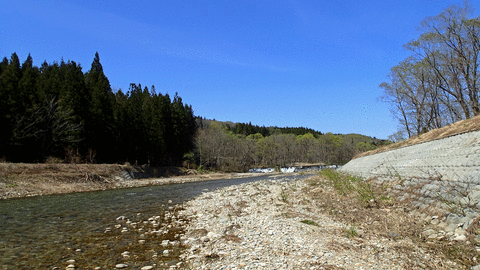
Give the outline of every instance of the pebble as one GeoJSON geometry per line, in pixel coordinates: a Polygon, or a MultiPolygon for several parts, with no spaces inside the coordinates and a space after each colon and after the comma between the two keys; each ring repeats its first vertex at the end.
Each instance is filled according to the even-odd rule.
{"type": "Polygon", "coordinates": [[[118,269],[123,269],[128,267],[128,265],[126,264],[116,264],[115,268],[116,267],[118,269]]]}
{"type": "Polygon", "coordinates": [[[431,229],[429,229],[425,231],[424,230],[423,235],[424,235],[428,237],[429,236],[435,234],[435,230],[431,229]]]}
{"type": "Polygon", "coordinates": [[[145,266],[140,269],[142,270],[149,270],[153,269],[153,266],[145,266]]]}
{"type": "MultiPolygon", "coordinates": [[[[396,252],[398,245],[414,245],[413,241],[406,239],[393,240],[379,236],[373,236],[368,238],[361,238],[359,242],[352,238],[346,237],[342,230],[349,225],[335,221],[322,212],[322,207],[305,207],[303,189],[311,188],[306,180],[281,181],[281,178],[238,185],[204,193],[193,200],[185,203],[184,210],[180,211],[180,216],[190,219],[183,242],[190,247],[181,255],[181,259],[195,269],[317,269],[322,265],[327,265],[333,269],[403,269],[408,268],[407,262],[411,262],[410,254],[396,252]],[[318,226],[306,225],[301,220],[315,220],[318,226]],[[288,203],[282,204],[282,194],[288,190],[288,203]],[[195,235],[200,231],[204,231],[204,235],[195,235]]],[[[441,261],[423,249],[422,254],[415,257],[415,260],[422,260],[417,265],[434,265],[441,261]]],[[[439,236],[434,229],[427,234],[439,236]]],[[[411,250],[421,250],[417,246],[411,250]]]]}

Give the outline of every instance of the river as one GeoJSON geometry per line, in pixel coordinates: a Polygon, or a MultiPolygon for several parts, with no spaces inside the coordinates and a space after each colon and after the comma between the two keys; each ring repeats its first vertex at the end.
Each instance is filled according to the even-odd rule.
{"type": "MultiPolygon", "coordinates": [[[[0,269],[63,269],[75,259],[75,266],[80,269],[113,269],[116,264],[126,262],[130,265],[129,269],[140,269],[141,266],[154,265],[156,269],[165,269],[177,263],[182,246],[178,246],[166,257],[161,254],[164,248],[159,244],[166,239],[172,241],[178,231],[172,231],[168,234],[153,237],[149,236],[145,244],[137,244],[145,236],[137,231],[120,232],[115,226],[124,226],[116,217],[123,216],[140,225],[151,217],[156,217],[160,222],[169,223],[166,213],[174,211],[183,203],[205,192],[232,185],[236,185],[248,182],[263,180],[271,176],[261,175],[255,177],[206,181],[191,183],[111,190],[95,192],[79,193],[4,200],[0,201],[0,269]],[[129,251],[131,256],[121,256],[124,251],[129,251]]],[[[308,176],[285,175],[281,177],[286,180],[308,176]]]]}

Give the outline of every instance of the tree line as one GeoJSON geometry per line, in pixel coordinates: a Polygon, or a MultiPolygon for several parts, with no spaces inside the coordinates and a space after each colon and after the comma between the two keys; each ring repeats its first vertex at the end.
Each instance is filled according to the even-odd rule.
{"type": "MultiPolygon", "coordinates": [[[[234,123],[229,121],[227,122],[222,122],[225,128],[230,132],[234,134],[238,134],[247,136],[258,133],[265,137],[275,134],[284,134],[303,135],[307,133],[311,133],[313,135],[317,138],[323,134],[323,133],[310,128],[302,127],[287,127],[269,126],[269,127],[254,125],[251,122],[247,123],[234,123]]],[[[212,121],[214,122],[217,120],[211,120],[207,119],[197,116],[197,123],[199,127],[206,128],[212,121]]]]}
{"type": "Polygon", "coordinates": [[[319,132],[305,127],[266,127],[243,123],[219,122],[194,116],[192,107],[183,103],[177,93],[173,98],[156,92],[155,87],[143,87],[139,84],[131,84],[126,94],[121,90],[113,91],[101,65],[98,53],[94,57],[90,70],[83,74],[81,65],[73,61],[45,62],[39,67],[33,65],[33,60],[30,54],[22,64],[15,52],[8,60],[5,56],[0,65],[0,159],[13,162],[44,162],[51,157],[65,162],[116,163],[148,164],[155,166],[183,165],[186,160],[193,166],[218,170],[235,171],[245,171],[253,167],[270,167],[291,165],[296,162],[338,164],[347,162],[358,152],[370,150],[389,142],[356,134],[345,135],[319,132]]]}
{"type": "MultiPolygon", "coordinates": [[[[265,136],[260,132],[252,134],[237,133],[237,125],[243,127],[251,124],[236,123],[224,123],[216,121],[208,121],[199,118],[199,127],[195,141],[195,151],[190,161],[204,168],[212,168],[227,171],[245,171],[250,168],[267,167],[280,167],[289,166],[295,163],[312,163],[343,164],[347,162],[357,153],[374,149],[391,142],[356,134],[338,135],[330,133],[319,135],[320,132],[313,134],[307,129],[301,128],[297,130],[299,134],[291,133],[274,132],[270,135],[265,136]],[[300,130],[304,130],[303,134],[300,130]]],[[[265,129],[277,130],[270,127],[265,129]]]]}
{"type": "Polygon", "coordinates": [[[40,67],[34,66],[31,55],[21,64],[17,54],[13,53],[10,58],[4,57],[0,65],[0,159],[16,162],[43,162],[49,157],[56,157],[69,162],[78,162],[82,161],[107,163],[124,162],[150,164],[157,166],[178,165],[182,163],[185,154],[193,150],[196,125],[192,107],[183,103],[181,99],[176,93],[172,100],[168,94],[156,93],[154,85],[150,88],[131,83],[129,91],[125,93],[121,90],[113,91],[100,63],[99,54],[96,53],[89,71],[83,73],[81,65],[73,61],[62,61],[50,64],[45,61],[40,67]]]}
{"type": "MultiPolygon", "coordinates": [[[[480,79],[480,57],[480,17],[472,17],[473,10],[467,1],[463,6],[454,5],[447,8],[437,16],[424,19],[420,28],[422,33],[418,38],[403,46],[411,53],[408,57],[390,70],[387,81],[380,85],[384,92],[382,99],[392,105],[392,112],[399,122],[400,126],[400,131],[410,137],[456,122],[463,119],[467,119],[480,114],[480,93],[479,89],[480,79]]],[[[399,137],[398,133],[394,136],[399,137]]]]}

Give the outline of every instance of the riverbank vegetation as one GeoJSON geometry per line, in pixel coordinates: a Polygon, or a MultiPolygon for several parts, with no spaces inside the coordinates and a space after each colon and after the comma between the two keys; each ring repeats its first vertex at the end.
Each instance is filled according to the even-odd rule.
{"type": "Polygon", "coordinates": [[[400,133],[396,133],[393,137],[401,138],[419,135],[431,130],[443,127],[458,121],[480,115],[480,92],[479,88],[480,74],[480,17],[472,17],[473,11],[467,0],[463,6],[454,5],[449,7],[437,16],[426,18],[419,27],[422,32],[419,37],[403,46],[411,53],[408,57],[390,70],[387,81],[380,85],[384,92],[383,100],[391,104],[393,113],[400,123],[400,133]]]}

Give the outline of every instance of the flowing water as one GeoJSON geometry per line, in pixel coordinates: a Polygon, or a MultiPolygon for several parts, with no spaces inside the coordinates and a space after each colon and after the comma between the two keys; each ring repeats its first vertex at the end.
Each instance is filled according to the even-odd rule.
{"type": "MultiPolygon", "coordinates": [[[[148,238],[145,243],[139,245],[139,239],[146,239],[137,231],[120,232],[115,226],[124,226],[116,218],[122,215],[140,225],[151,217],[156,217],[160,222],[169,223],[167,212],[174,212],[177,208],[172,209],[172,205],[178,205],[195,197],[206,191],[211,191],[222,187],[265,179],[269,176],[260,176],[247,178],[207,181],[191,183],[123,189],[94,192],[68,194],[6,200],[0,201],[0,269],[65,269],[69,264],[73,264],[79,269],[93,269],[98,266],[102,269],[113,269],[117,263],[128,263],[131,269],[138,269],[146,265],[153,265],[158,269],[166,268],[177,263],[182,248],[181,244],[171,251],[169,256],[162,256],[161,252],[166,248],[159,245],[165,239],[173,241],[180,231],[173,229],[167,234],[148,238]],[[122,256],[121,252],[129,251],[131,256],[122,256]],[[75,263],[67,261],[74,259],[75,263]]],[[[296,176],[281,177],[291,179],[296,176]]]]}

